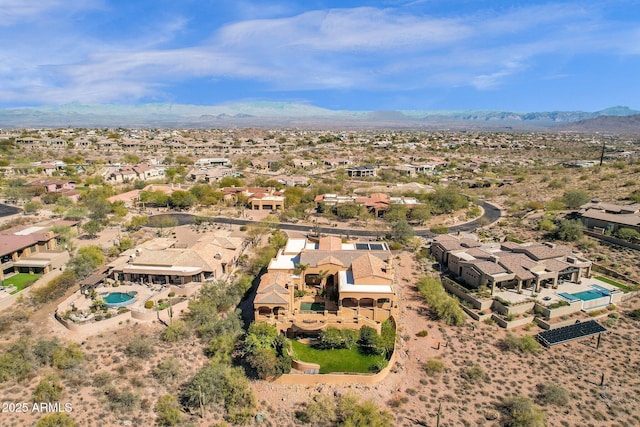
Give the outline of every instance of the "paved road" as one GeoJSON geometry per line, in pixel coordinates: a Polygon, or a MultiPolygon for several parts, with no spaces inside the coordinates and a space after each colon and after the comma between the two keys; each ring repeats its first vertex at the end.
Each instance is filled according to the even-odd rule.
{"type": "MultiPolygon", "coordinates": [[[[469,232],[474,230],[480,226],[492,223],[498,220],[501,216],[501,212],[499,208],[483,200],[480,204],[484,210],[483,216],[473,221],[449,227],[449,233],[464,232],[469,232]]],[[[356,229],[349,229],[329,227],[318,227],[318,231],[323,234],[332,234],[367,237],[384,237],[384,231],[376,231],[356,229]]],[[[222,217],[210,217],[209,220],[220,224],[243,225],[249,225],[259,223],[259,221],[222,217]]],[[[306,233],[314,230],[312,226],[308,225],[301,225],[286,223],[280,223],[279,228],[283,230],[298,231],[306,233]]],[[[194,215],[177,213],[173,214],[169,214],[153,215],[156,216],[168,215],[177,218],[180,224],[184,224],[191,223],[195,217],[194,215]]],[[[426,237],[433,237],[434,233],[425,229],[414,230],[417,236],[426,237]]]]}
{"type": "Polygon", "coordinates": [[[16,214],[22,211],[22,209],[12,206],[4,204],[0,204],[0,217],[4,217],[16,214]]]}

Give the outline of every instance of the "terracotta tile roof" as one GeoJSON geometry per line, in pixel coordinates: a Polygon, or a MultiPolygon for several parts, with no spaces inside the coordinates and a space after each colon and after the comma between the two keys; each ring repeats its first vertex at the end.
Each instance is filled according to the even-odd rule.
{"type": "Polygon", "coordinates": [[[370,277],[379,277],[387,279],[391,279],[390,274],[386,272],[387,263],[369,253],[367,253],[355,259],[351,264],[351,268],[355,283],[357,283],[359,279],[370,277]]]}
{"type": "Polygon", "coordinates": [[[333,236],[326,236],[328,237],[323,237],[319,239],[318,250],[323,251],[338,251],[342,249],[342,241],[339,237],[333,236]]]}

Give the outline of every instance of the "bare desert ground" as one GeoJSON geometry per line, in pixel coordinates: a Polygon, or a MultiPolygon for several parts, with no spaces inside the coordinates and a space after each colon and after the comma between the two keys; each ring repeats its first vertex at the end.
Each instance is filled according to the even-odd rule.
{"type": "MultiPolygon", "coordinates": [[[[638,350],[640,339],[640,322],[624,315],[632,308],[640,307],[638,297],[620,308],[620,317],[612,317],[610,332],[603,337],[600,349],[596,349],[595,341],[588,340],[557,346],[534,355],[505,352],[497,346],[506,333],[496,326],[468,321],[463,327],[448,327],[432,319],[413,286],[422,274],[410,253],[398,253],[398,278],[401,307],[397,364],[386,379],[375,385],[339,385],[289,386],[260,381],[251,383],[258,402],[257,412],[264,415],[263,425],[293,426],[298,424],[294,414],[317,393],[333,395],[353,391],[364,399],[372,399],[392,412],[397,426],[435,425],[437,408],[441,405],[441,426],[500,426],[498,407],[501,398],[518,394],[538,400],[538,385],[553,381],[570,391],[569,403],[561,407],[540,404],[546,414],[548,426],[628,426],[640,424],[640,410],[637,402],[640,397],[640,354],[638,350]],[[431,358],[441,358],[445,367],[444,372],[428,375],[423,366],[431,358]],[[475,367],[476,376],[465,375],[471,367],[475,367]],[[429,332],[427,337],[418,337],[417,333],[424,330],[429,332]],[[604,373],[604,385],[600,385],[604,373]]],[[[122,329],[83,339],[79,342],[88,362],[62,376],[64,391],[61,401],[71,403],[73,410],[71,414],[80,426],[155,425],[153,408],[159,397],[167,393],[177,394],[180,386],[207,363],[201,344],[194,338],[175,344],[162,343],[158,338],[162,326],[158,324],[143,325],[125,324],[122,329]],[[124,348],[133,338],[147,336],[156,351],[148,357],[136,357],[125,355],[124,348]],[[173,357],[179,362],[179,376],[168,380],[160,380],[152,374],[158,363],[168,357],[173,357]],[[133,410],[123,411],[111,403],[128,390],[137,398],[133,410]]],[[[28,336],[33,338],[58,336],[64,341],[65,331],[58,326],[46,308],[31,316],[22,318],[5,336],[6,341],[28,336]]],[[[35,387],[47,371],[20,383],[10,381],[0,384],[0,392],[3,402],[32,402],[35,387]]],[[[30,426],[40,417],[39,413],[6,413],[0,413],[0,426],[30,426]]],[[[222,421],[222,413],[209,412],[203,419],[195,414],[189,418],[190,425],[209,426],[222,421]]],[[[538,332],[537,327],[515,333],[530,334],[538,332]]]]}

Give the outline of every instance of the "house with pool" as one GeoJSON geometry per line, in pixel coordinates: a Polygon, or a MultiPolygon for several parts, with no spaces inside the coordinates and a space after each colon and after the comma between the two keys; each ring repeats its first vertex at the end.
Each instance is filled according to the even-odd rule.
{"type": "Polygon", "coordinates": [[[317,239],[289,239],[286,245],[269,264],[267,273],[262,276],[253,302],[255,321],[271,323],[289,336],[314,335],[328,327],[358,329],[365,324],[379,331],[383,322],[398,313],[392,253],[385,242],[343,242],[339,237],[329,236],[317,239]]]}
{"type": "Polygon", "coordinates": [[[134,249],[123,252],[120,257],[109,264],[108,276],[116,281],[143,284],[172,285],[183,285],[193,282],[202,282],[215,279],[222,279],[232,271],[246,245],[243,238],[220,234],[212,236],[205,235],[192,245],[188,247],[177,247],[174,239],[160,238],[154,239],[141,245],[134,249]]]}
{"type": "MultiPolygon", "coordinates": [[[[592,276],[592,262],[566,246],[549,243],[530,242],[526,243],[505,242],[497,243],[482,243],[472,234],[459,235],[442,235],[434,237],[430,252],[441,265],[444,272],[458,284],[454,286],[449,284],[447,290],[468,301],[485,292],[492,296],[484,302],[477,300],[471,301],[475,308],[496,310],[502,314],[521,315],[537,307],[537,313],[548,320],[557,317],[567,316],[577,312],[597,310],[623,301],[624,291],[601,278],[592,276]]],[[[526,323],[526,316],[520,320],[526,323]]]]}
{"type": "Polygon", "coordinates": [[[543,243],[536,242],[518,243],[507,241],[499,243],[482,243],[473,235],[441,235],[434,237],[430,251],[437,261],[454,276],[471,288],[487,287],[492,295],[503,290],[514,290],[519,293],[526,289],[539,294],[542,288],[558,289],[559,284],[566,282],[580,283],[581,278],[591,276],[592,262],[565,246],[547,242],[543,243]]]}

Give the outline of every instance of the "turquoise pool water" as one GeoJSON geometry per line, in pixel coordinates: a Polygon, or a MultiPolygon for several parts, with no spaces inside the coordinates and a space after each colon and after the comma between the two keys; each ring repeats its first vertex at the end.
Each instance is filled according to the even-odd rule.
{"type": "Polygon", "coordinates": [[[301,310],[310,311],[324,311],[325,309],[325,304],[323,303],[316,303],[302,302],[300,308],[301,310]]]}
{"type": "Polygon", "coordinates": [[[105,305],[108,307],[118,307],[125,306],[131,304],[135,301],[135,296],[128,293],[118,292],[114,292],[112,293],[108,293],[104,298],[105,305]]]}
{"type": "Polygon", "coordinates": [[[580,293],[569,294],[572,296],[580,299],[584,301],[587,301],[595,299],[600,298],[608,295],[604,295],[602,292],[595,290],[587,290],[589,291],[578,292],[580,293]]]}

